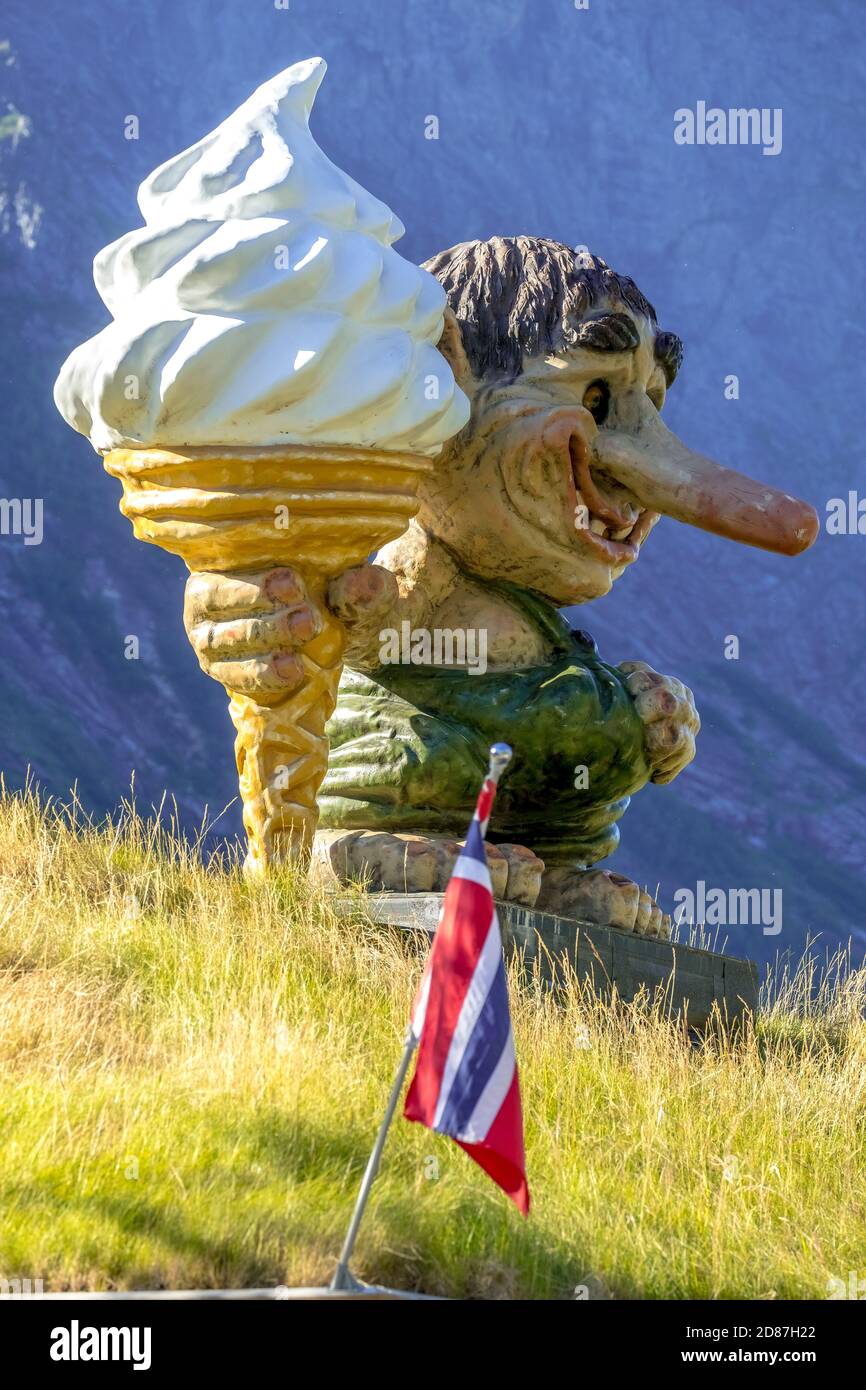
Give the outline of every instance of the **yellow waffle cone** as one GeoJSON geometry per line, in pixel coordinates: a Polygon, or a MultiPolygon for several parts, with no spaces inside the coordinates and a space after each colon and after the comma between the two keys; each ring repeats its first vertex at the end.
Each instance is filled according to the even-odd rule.
{"type": "Polygon", "coordinates": [[[321,633],[302,650],[305,678],[300,688],[276,702],[270,693],[260,700],[229,688],[231,717],[237,732],[235,748],[248,842],[247,869],[258,873],[280,859],[306,856],[317,822],[316,795],[327,768],[328,744],[324,729],[335,705],[346,633],[324,604],[327,581],[402,533],[416,510],[419,478],[433,466],[429,459],[409,454],[364,449],[286,446],[268,449],[117,449],[105,455],[105,468],[123,484],[122,512],[131,520],[136,536],[181,556],[190,569],[224,572],[290,566],[299,572],[324,621],[321,633]]]}

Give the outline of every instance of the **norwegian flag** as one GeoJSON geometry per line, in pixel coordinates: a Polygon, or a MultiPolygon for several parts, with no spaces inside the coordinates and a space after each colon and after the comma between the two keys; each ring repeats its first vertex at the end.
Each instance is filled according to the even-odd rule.
{"type": "Polygon", "coordinates": [[[468,835],[451,877],[414,1008],[411,1029],[419,1044],[416,1069],[405,1103],[404,1116],[454,1139],[527,1215],[530,1201],[526,1179],[522,1115],[500,931],[483,843],[496,792],[498,776],[511,756],[506,744],[491,749],[491,771],[483,784],[468,835]]]}

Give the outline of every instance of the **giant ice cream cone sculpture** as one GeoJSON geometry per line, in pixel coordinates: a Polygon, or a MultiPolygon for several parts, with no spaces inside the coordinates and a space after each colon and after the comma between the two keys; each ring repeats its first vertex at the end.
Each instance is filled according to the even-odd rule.
{"type": "Polygon", "coordinates": [[[334,707],[346,634],[324,605],[327,581],[401,533],[416,509],[417,484],[445,440],[462,428],[469,408],[436,346],[443,322],[444,294],[432,276],[403,260],[390,246],[404,230],[390,211],[329,162],[308,132],[308,116],[326,65],[315,59],[296,65],[263,86],[216,131],[154,172],[138,192],[147,226],[120,239],[95,258],[94,280],[116,320],[67,359],[55,389],[56,403],[72,425],[87,434],[123,487],[122,509],[139,537],[181,556],[191,571],[259,571],[286,564],[297,570],[323,617],[322,630],[303,650],[304,681],[287,696],[229,689],[251,870],[306,851],[316,825],[316,794],[328,764],[325,725],[334,707]]]}
{"type": "Polygon", "coordinates": [[[344,644],[344,629],[328,612],[323,598],[327,580],[350,566],[363,562],[370,552],[401,533],[416,509],[417,478],[433,463],[418,456],[383,451],[284,446],[280,448],[252,450],[111,450],[104,466],[123,482],[122,512],[132,521],[136,536],[182,556],[190,570],[229,571],[290,565],[302,575],[308,595],[324,615],[323,629],[303,651],[305,679],[301,687],[276,703],[231,690],[230,712],[237,732],[235,750],[249,846],[247,868],[255,872],[274,860],[306,851],[316,824],[316,794],[326,771],[328,750],[325,725],[334,707],[344,644]]]}

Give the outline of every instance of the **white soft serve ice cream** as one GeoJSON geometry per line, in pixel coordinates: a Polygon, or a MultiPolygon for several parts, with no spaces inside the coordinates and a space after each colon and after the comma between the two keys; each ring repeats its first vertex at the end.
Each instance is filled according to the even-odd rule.
{"type": "Polygon", "coordinates": [[[436,345],[442,329],[446,295],[436,279],[391,249],[405,229],[392,212],[326,158],[307,128],[310,111],[327,66],[316,57],[289,68],[263,85],[212,133],[157,169],[139,188],[139,203],[146,225],[108,246],[94,259],[94,283],[115,321],[72,353],[55,383],[55,403],[68,422],[102,451],[125,446],[273,446],[281,444],[338,444],[433,454],[466,423],[470,407],[436,345]]]}

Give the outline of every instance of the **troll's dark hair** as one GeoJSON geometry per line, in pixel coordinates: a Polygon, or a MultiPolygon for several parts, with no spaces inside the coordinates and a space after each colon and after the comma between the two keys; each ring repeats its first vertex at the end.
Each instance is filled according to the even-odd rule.
{"type": "MultiPolygon", "coordinates": [[[[608,319],[595,332],[589,314],[594,305],[606,299],[656,323],[655,310],[630,278],[615,273],[599,257],[548,239],[520,236],[465,242],[440,253],[425,263],[425,268],[441,281],[462,331],[463,344],[475,375],[482,379],[489,374],[519,375],[523,358],[581,344],[602,351],[637,345],[627,341],[630,325],[625,317],[618,326],[608,319]]],[[[658,333],[655,342],[655,353],[670,386],[682,362],[682,343],[673,333],[658,333]]]]}

